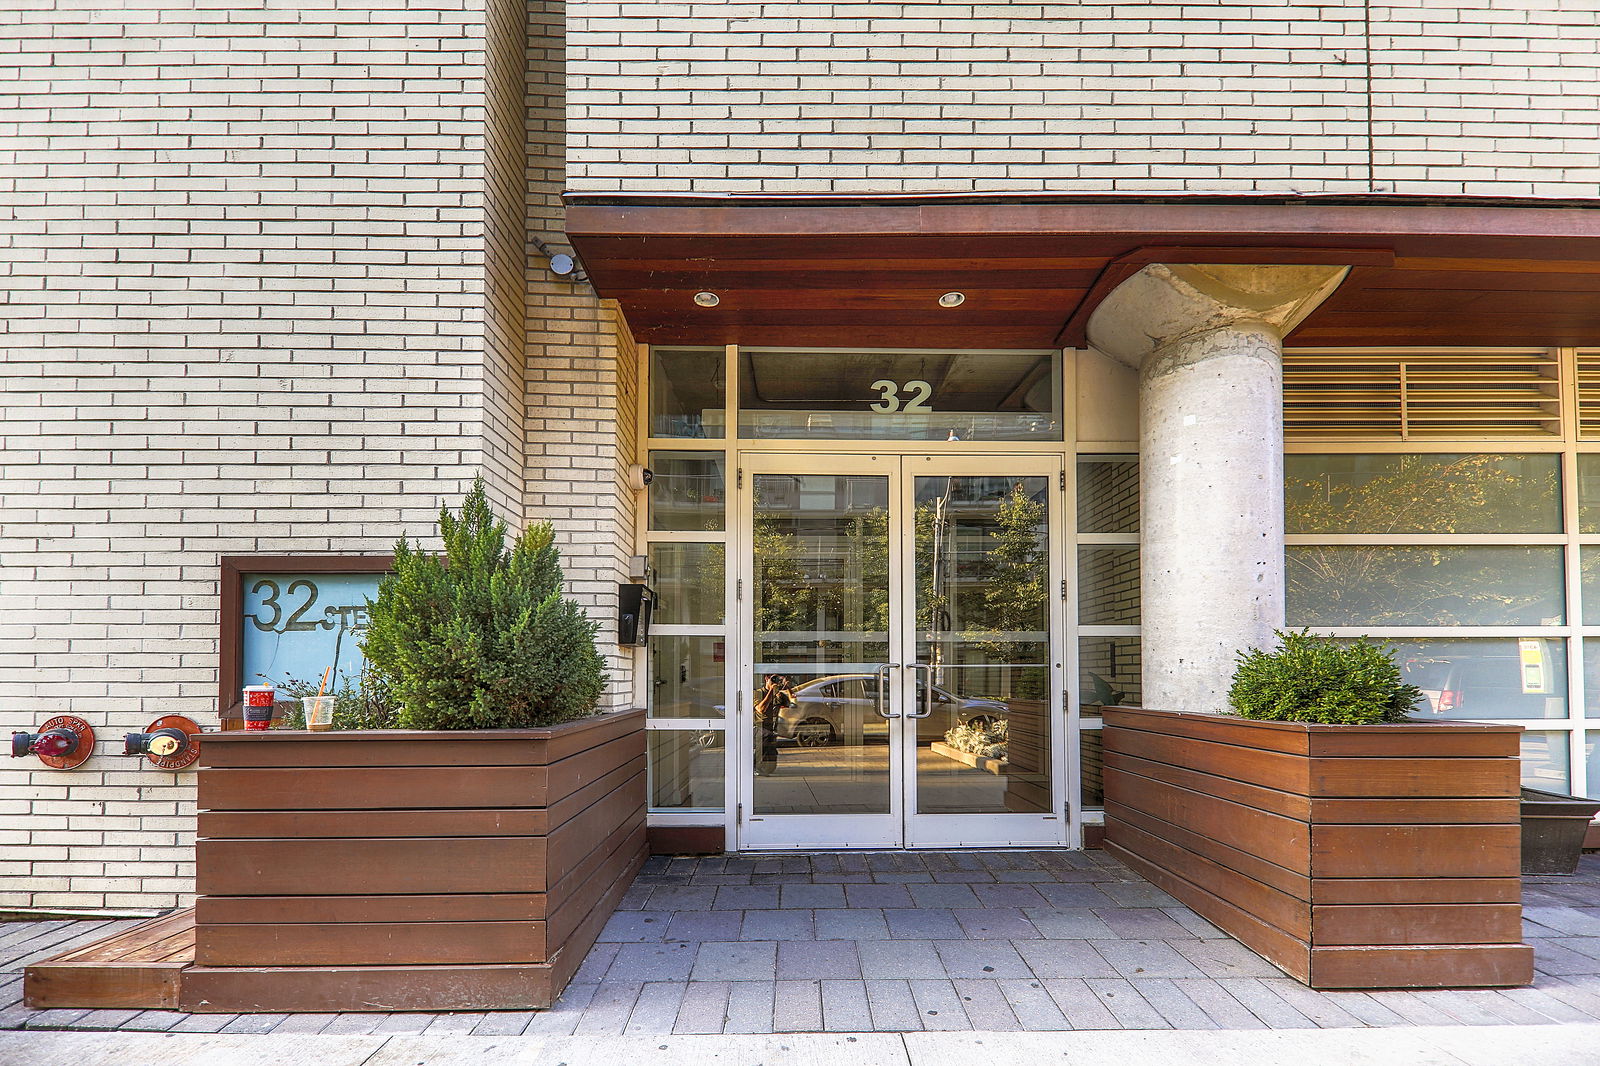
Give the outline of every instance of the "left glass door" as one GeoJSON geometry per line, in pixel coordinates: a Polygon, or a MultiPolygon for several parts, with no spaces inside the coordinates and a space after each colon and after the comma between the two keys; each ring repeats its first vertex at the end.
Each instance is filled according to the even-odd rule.
{"type": "Polygon", "coordinates": [[[738,593],[745,642],[741,722],[748,735],[747,757],[741,759],[739,847],[900,847],[903,837],[904,757],[895,724],[903,720],[902,547],[892,515],[898,508],[898,460],[892,456],[749,455],[740,463],[741,555],[746,562],[738,593]]]}

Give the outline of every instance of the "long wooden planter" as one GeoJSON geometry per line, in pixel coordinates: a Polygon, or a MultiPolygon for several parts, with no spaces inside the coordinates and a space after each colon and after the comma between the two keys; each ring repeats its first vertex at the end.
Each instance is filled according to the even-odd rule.
{"type": "Polygon", "coordinates": [[[1519,726],[1421,722],[1374,726],[1323,726],[1139,709],[1106,708],[1104,738],[1106,847],[1143,875],[1295,977],[1316,988],[1481,987],[1526,985],[1532,981],[1532,949],[1520,942],[1519,726]]]}
{"type": "Polygon", "coordinates": [[[451,732],[269,732],[208,735],[199,767],[195,965],[182,975],[181,1008],[196,1012],[526,1009],[551,1006],[575,971],[646,856],[644,712],[616,712],[546,729],[451,732]]]}

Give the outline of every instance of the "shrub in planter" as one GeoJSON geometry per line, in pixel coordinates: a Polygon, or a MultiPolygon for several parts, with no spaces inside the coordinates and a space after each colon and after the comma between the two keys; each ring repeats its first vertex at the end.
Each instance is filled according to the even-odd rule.
{"type": "Polygon", "coordinates": [[[562,574],[550,524],[531,525],[506,549],[507,526],[492,514],[481,479],[463,502],[459,515],[441,509],[442,554],[431,553],[402,539],[396,546],[393,572],[380,583],[363,648],[374,677],[389,689],[399,707],[398,725],[413,729],[537,728],[592,715],[607,681],[603,661],[595,647],[596,626],[577,603],[561,596],[562,574]]]}
{"type": "Polygon", "coordinates": [[[1240,717],[1263,720],[1355,725],[1405,721],[1423,693],[1417,687],[1403,682],[1390,647],[1362,638],[1352,642],[1313,636],[1306,632],[1279,632],[1279,648],[1270,652],[1252,648],[1238,653],[1238,665],[1228,695],[1229,704],[1240,717]]]}

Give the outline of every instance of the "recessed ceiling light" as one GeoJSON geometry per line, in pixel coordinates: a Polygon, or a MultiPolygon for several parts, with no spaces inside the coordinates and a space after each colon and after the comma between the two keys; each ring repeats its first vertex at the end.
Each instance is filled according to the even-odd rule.
{"type": "Polygon", "coordinates": [[[695,294],[693,299],[696,304],[702,307],[713,307],[718,306],[720,302],[720,298],[716,293],[708,291],[702,291],[695,294]]]}
{"type": "Polygon", "coordinates": [[[964,294],[960,292],[948,292],[939,297],[938,302],[941,307],[950,308],[958,307],[964,303],[966,298],[964,294]]]}

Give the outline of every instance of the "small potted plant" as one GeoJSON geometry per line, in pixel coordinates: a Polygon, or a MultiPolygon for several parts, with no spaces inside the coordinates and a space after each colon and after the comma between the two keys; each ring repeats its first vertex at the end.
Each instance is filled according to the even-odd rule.
{"type": "Polygon", "coordinates": [[[598,712],[606,680],[594,624],[564,592],[552,528],[534,524],[510,543],[479,482],[456,513],[441,511],[439,554],[403,541],[370,609],[364,684],[336,694],[333,730],[219,734],[206,740],[198,780],[196,964],[184,973],[183,1008],[205,1012],[528,1009],[554,1003],[646,855],[643,711],[598,712]]]}
{"type": "Polygon", "coordinates": [[[1278,634],[1277,649],[1243,651],[1228,697],[1233,715],[1106,707],[1104,740],[1107,847],[1147,877],[1299,979],[1319,988],[1520,986],[1532,980],[1532,949],[1521,943],[1518,808],[1520,727],[1455,721],[1421,721],[1408,716],[1421,693],[1402,679],[1388,648],[1370,640],[1344,641],[1291,632],[1278,634]]]}

